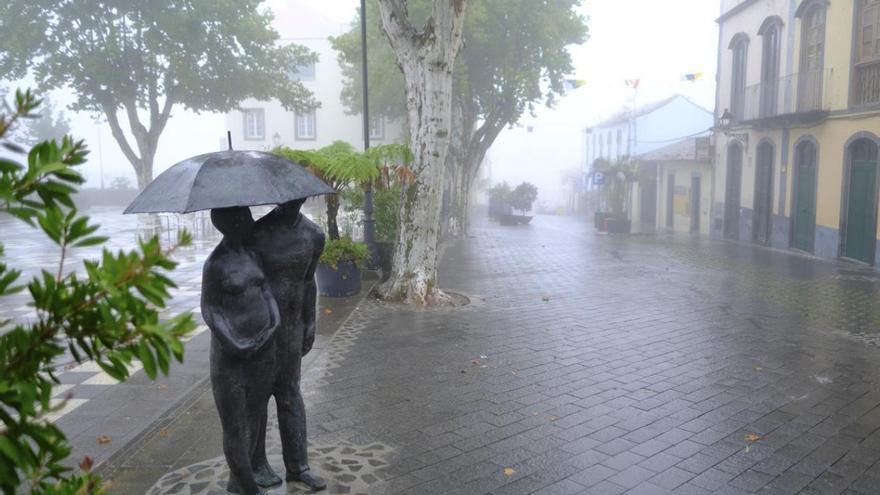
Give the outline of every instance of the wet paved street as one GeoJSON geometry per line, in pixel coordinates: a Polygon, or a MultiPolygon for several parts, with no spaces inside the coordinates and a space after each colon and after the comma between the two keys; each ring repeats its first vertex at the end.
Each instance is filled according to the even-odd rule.
{"type": "MultiPolygon", "coordinates": [[[[537,217],[531,226],[516,228],[478,222],[471,235],[445,252],[441,286],[470,296],[473,304],[463,309],[416,311],[367,301],[319,353],[305,377],[313,468],[331,480],[330,493],[495,494],[532,493],[662,494],[745,493],[879,493],[880,479],[880,319],[875,301],[880,281],[875,271],[737,244],[658,236],[605,236],[571,217],[537,217]]],[[[206,462],[176,466],[149,493],[220,493],[224,479],[218,431],[190,442],[187,435],[194,425],[217,424],[209,396],[205,391],[195,405],[166,426],[174,432],[164,440],[155,435],[134,448],[139,459],[175,448],[197,452],[206,462]]],[[[148,475],[119,480],[126,487],[136,478],[144,491],[162,475],[157,464],[148,475]]]]}

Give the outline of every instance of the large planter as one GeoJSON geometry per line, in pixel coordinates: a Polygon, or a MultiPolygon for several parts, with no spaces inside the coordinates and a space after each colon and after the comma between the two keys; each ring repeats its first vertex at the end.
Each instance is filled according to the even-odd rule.
{"type": "Polygon", "coordinates": [[[360,292],[362,279],[361,272],[357,265],[353,262],[348,262],[340,261],[336,269],[320,261],[316,270],[316,277],[319,292],[321,296],[330,297],[346,297],[355,295],[360,292]]]}
{"type": "Polygon", "coordinates": [[[500,221],[501,217],[512,214],[513,210],[512,206],[510,204],[498,202],[490,201],[489,208],[489,214],[490,218],[497,219],[500,221]]]}
{"type": "Polygon", "coordinates": [[[509,215],[503,215],[499,217],[499,222],[501,225],[508,226],[523,225],[527,224],[532,220],[533,216],[517,215],[507,214],[509,215]]]}
{"type": "Polygon", "coordinates": [[[609,233],[616,234],[629,234],[631,231],[631,221],[625,218],[607,217],[604,222],[605,226],[605,231],[609,233]]]}
{"type": "Polygon", "coordinates": [[[383,282],[390,278],[393,260],[394,246],[396,245],[392,242],[375,242],[376,254],[378,265],[381,270],[381,279],[383,282]]]}

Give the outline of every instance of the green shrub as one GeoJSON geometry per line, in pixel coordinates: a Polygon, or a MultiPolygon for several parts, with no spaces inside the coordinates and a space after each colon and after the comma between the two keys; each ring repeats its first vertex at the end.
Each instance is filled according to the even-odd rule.
{"type": "MultiPolygon", "coordinates": [[[[191,315],[185,313],[168,321],[159,321],[158,308],[164,308],[174,284],[162,271],[171,271],[177,264],[168,257],[176,246],[163,251],[157,237],[141,242],[138,251],[112,253],[105,248],[101,260],[84,261],[83,274],[66,271],[65,261],[72,249],[103,244],[107,238],[93,235],[99,227],[77,212],[72,196],[84,179],[75,168],[86,160],[87,150],[84,143],[65,136],[61,141],[44,141],[31,148],[24,163],[0,157],[0,210],[40,230],[61,249],[57,264],[32,279],[27,286],[37,318],[27,323],[0,322],[0,491],[4,494],[102,494],[100,479],[89,472],[93,461],[88,456],[79,462],[82,473],[73,474],[63,463],[71,452],[63,431],[44,418],[65,404],[51,405],[52,389],[58,383],[54,363],[67,349],[77,362],[92,359],[112,377],[124,381],[129,375],[128,365],[135,357],[142,362],[145,373],[153,379],[159,371],[167,375],[171,359],[183,360],[182,338],[195,327],[191,315]]],[[[22,118],[35,118],[39,100],[29,92],[16,92],[12,115],[0,115],[0,142],[8,149],[23,154],[22,148],[4,139],[10,129],[22,118]]],[[[0,261],[0,299],[24,289],[16,283],[22,273],[13,266],[0,261]]],[[[188,234],[181,235],[177,247],[191,242],[188,234]]]]}
{"type": "Polygon", "coordinates": [[[326,244],[323,252],[321,256],[320,261],[328,265],[334,269],[338,269],[339,262],[353,262],[359,267],[363,267],[364,262],[368,259],[369,255],[368,247],[364,243],[354,242],[350,237],[342,237],[339,239],[329,239],[326,244]]]}

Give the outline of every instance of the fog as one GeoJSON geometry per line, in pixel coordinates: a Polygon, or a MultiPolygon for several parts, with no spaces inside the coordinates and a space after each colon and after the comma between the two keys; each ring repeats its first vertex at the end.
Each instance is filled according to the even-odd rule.
{"type": "MultiPolygon", "coordinates": [[[[569,47],[575,69],[570,78],[586,83],[561,97],[552,109],[537,103],[533,114],[526,112],[518,124],[502,132],[488,154],[483,173],[489,183],[529,181],[539,187],[539,205],[551,210],[564,207],[572,191],[564,178],[580,177],[585,168],[583,129],[625,108],[632,108],[675,94],[683,94],[710,111],[714,106],[714,78],[716,61],[718,0],[675,0],[667,2],[644,0],[596,0],[584,2],[579,10],[588,17],[589,39],[584,45],[569,47]],[[682,81],[682,75],[699,72],[702,76],[695,82],[682,81]],[[625,80],[640,79],[638,91],[627,88],[625,80]]],[[[226,115],[209,113],[196,114],[176,105],[168,124],[160,139],[156,156],[154,176],[179,161],[194,155],[226,148],[226,115]]],[[[343,31],[355,16],[358,1],[272,0],[264,5],[277,14],[273,25],[283,39],[335,35],[343,31]],[[320,16],[322,34],[309,23],[296,24],[296,16],[320,16]]],[[[108,187],[115,178],[123,177],[135,185],[135,173],[113,138],[104,116],[66,110],[74,135],[86,140],[92,152],[84,169],[88,187],[108,187]]],[[[57,104],[66,105],[74,100],[69,90],[58,90],[47,95],[57,104]]],[[[32,86],[33,82],[26,80],[3,84],[9,89],[32,86]]],[[[359,126],[357,119],[351,119],[343,125],[359,126]]],[[[340,133],[346,137],[359,131],[340,133]]]]}

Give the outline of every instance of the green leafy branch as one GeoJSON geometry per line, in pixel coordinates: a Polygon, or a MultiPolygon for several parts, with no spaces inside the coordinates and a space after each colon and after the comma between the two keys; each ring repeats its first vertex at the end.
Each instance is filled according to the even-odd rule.
{"type": "MultiPolygon", "coordinates": [[[[57,270],[44,270],[26,285],[36,314],[35,322],[12,324],[0,320],[0,490],[4,495],[29,494],[102,494],[100,479],[91,473],[92,461],[88,456],[80,462],[81,473],[74,474],[62,463],[71,453],[64,433],[46,418],[65,404],[52,401],[52,391],[58,380],[55,374],[56,360],[67,350],[77,362],[92,359],[108,374],[119,381],[129,378],[132,361],[138,358],[150,379],[169,372],[171,360],[183,361],[183,338],[196,326],[188,313],[160,322],[159,310],[165,307],[174,283],[165,273],[177,267],[171,256],[176,248],[191,243],[190,236],[183,232],[175,245],[163,250],[157,238],[141,241],[137,250],[113,253],[104,249],[100,260],[84,261],[83,273],[65,273],[65,260],[70,250],[103,244],[107,238],[95,234],[99,227],[78,213],[72,197],[84,179],[74,167],[85,162],[88,151],[84,143],[65,136],[61,141],[44,141],[29,150],[26,165],[9,159],[0,159],[0,212],[6,212],[42,232],[60,248],[57,270]]],[[[3,139],[19,118],[31,118],[40,101],[31,93],[16,92],[15,107],[10,116],[0,116],[0,143],[12,151],[24,151],[3,139]]],[[[26,287],[16,284],[22,271],[0,261],[0,298],[22,291],[26,287]]]]}

